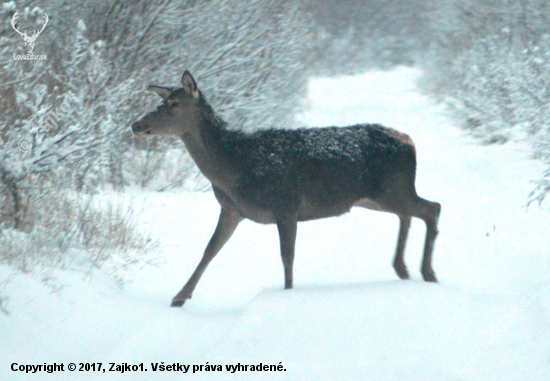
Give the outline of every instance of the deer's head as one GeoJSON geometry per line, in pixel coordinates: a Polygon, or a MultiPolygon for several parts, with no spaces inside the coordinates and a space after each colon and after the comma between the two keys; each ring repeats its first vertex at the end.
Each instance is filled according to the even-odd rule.
{"type": "Polygon", "coordinates": [[[163,100],[162,104],[154,111],[146,115],[131,126],[132,130],[135,135],[173,135],[181,137],[193,127],[196,123],[195,107],[200,98],[200,94],[195,81],[191,74],[187,70],[183,73],[182,80],[182,88],[174,88],[152,85],[148,88],[158,94],[163,100]]]}
{"type": "Polygon", "coordinates": [[[13,28],[17,33],[21,35],[21,36],[25,42],[25,46],[27,53],[32,54],[34,48],[34,44],[36,40],[41,33],[44,29],[47,24],[49,19],[47,14],[43,15],[44,19],[42,27],[39,31],[34,29],[32,36],[27,36],[27,30],[20,32],[18,28],[15,24],[17,18],[18,12],[16,11],[12,18],[12,22],[11,24],[13,28]]]}

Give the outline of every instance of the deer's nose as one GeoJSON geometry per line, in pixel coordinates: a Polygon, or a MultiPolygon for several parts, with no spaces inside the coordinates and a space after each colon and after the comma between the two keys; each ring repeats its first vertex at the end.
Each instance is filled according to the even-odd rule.
{"type": "Polygon", "coordinates": [[[134,123],[131,126],[132,130],[135,135],[139,135],[148,134],[151,132],[146,124],[141,124],[139,121],[134,123]]]}

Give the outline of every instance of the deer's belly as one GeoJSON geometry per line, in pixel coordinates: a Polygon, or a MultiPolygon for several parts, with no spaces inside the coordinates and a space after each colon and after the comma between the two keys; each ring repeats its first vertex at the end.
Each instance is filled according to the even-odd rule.
{"type": "MultiPolygon", "coordinates": [[[[305,221],[331,217],[338,216],[349,212],[353,205],[336,206],[329,208],[321,208],[308,205],[304,205],[299,207],[297,214],[297,221],[305,221]]],[[[235,207],[236,211],[244,217],[258,223],[265,224],[273,224],[277,222],[274,211],[256,208],[240,205],[235,207]]]]}
{"type": "Polygon", "coordinates": [[[341,215],[349,212],[354,203],[340,201],[342,202],[327,203],[311,202],[311,200],[306,199],[302,199],[298,211],[298,221],[305,221],[324,218],[332,217],[341,215]]]}
{"type": "Polygon", "coordinates": [[[252,203],[241,197],[233,196],[231,194],[227,193],[216,187],[213,187],[215,195],[222,208],[234,211],[238,213],[242,216],[255,222],[263,224],[269,224],[276,223],[275,215],[271,210],[254,206],[252,203]]]}
{"type": "MultiPolygon", "coordinates": [[[[216,197],[223,208],[237,212],[242,216],[248,219],[261,224],[273,224],[277,222],[275,215],[281,214],[277,209],[278,205],[260,207],[244,200],[235,199],[220,191],[216,191],[216,197]]],[[[340,202],[334,202],[324,203],[314,202],[306,198],[299,200],[297,213],[298,221],[307,221],[330,217],[338,216],[348,212],[354,206],[352,201],[340,202]]]]}
{"type": "MultiPolygon", "coordinates": [[[[266,205],[258,206],[259,203],[251,202],[242,198],[232,197],[228,194],[218,189],[215,193],[220,205],[224,208],[235,211],[244,217],[258,223],[265,224],[272,224],[277,222],[276,215],[280,207],[286,207],[280,205],[276,202],[272,205],[266,205]]],[[[320,200],[313,200],[307,197],[302,197],[298,202],[297,217],[298,221],[305,221],[342,215],[350,211],[358,200],[320,200]]]]}

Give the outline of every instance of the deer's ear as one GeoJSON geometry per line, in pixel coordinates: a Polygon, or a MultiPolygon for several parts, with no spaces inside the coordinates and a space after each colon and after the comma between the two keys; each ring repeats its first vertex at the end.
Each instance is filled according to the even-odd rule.
{"type": "Polygon", "coordinates": [[[171,88],[161,86],[151,85],[147,88],[152,91],[153,91],[159,95],[159,96],[165,100],[167,99],[172,92],[174,90],[171,88]]]}
{"type": "Polygon", "coordinates": [[[193,77],[186,69],[182,76],[182,86],[184,90],[186,93],[194,98],[199,98],[199,94],[198,90],[197,85],[193,77]]]}

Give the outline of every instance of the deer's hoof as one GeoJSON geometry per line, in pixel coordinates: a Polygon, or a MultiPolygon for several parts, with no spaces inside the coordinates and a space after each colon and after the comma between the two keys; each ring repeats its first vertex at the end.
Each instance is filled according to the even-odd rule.
{"type": "Polygon", "coordinates": [[[431,270],[427,271],[422,271],[422,273],[424,281],[429,282],[437,282],[437,280],[434,272],[432,271],[434,270],[431,270]]]}
{"type": "Polygon", "coordinates": [[[395,269],[396,273],[400,279],[405,280],[406,280],[410,279],[408,271],[405,265],[402,266],[395,266],[395,269]]]}
{"type": "Polygon", "coordinates": [[[410,278],[409,274],[407,273],[409,272],[397,272],[398,277],[403,280],[409,280],[410,278]]]}
{"type": "Polygon", "coordinates": [[[182,307],[184,305],[185,301],[186,300],[175,299],[177,300],[172,300],[171,307],[182,307]]]}

